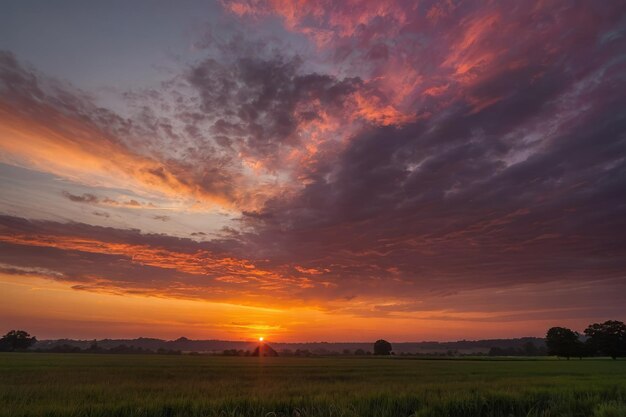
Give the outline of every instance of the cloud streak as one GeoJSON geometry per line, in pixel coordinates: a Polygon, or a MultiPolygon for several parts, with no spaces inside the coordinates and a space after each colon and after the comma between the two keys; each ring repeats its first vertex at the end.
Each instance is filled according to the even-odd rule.
{"type": "Polygon", "coordinates": [[[0,108],[1,146],[4,152],[3,162],[24,166],[51,173],[86,185],[128,188],[144,193],[190,199],[229,206],[234,198],[229,176],[197,178],[197,172],[189,172],[184,162],[159,155],[147,155],[129,146],[134,136],[143,129],[134,129],[132,120],[125,120],[113,113],[97,107],[79,93],[53,83],[51,87],[35,73],[22,67],[11,53],[3,53],[0,57],[0,89],[3,93],[0,108]]]}

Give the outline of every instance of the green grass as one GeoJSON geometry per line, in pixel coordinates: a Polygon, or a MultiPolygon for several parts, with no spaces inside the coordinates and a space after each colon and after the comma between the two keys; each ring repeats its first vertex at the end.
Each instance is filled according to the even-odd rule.
{"type": "Polygon", "coordinates": [[[626,416],[626,361],[594,360],[532,360],[528,361],[484,360],[416,360],[393,358],[262,358],[240,357],[102,355],[76,354],[24,354],[0,353],[0,416],[222,416],[377,416],[491,416],[569,416],[626,416]]]}

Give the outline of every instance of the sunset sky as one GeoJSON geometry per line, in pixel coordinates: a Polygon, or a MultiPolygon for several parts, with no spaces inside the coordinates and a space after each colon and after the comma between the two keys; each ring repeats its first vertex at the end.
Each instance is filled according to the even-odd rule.
{"type": "Polygon", "coordinates": [[[544,335],[547,328],[558,324],[581,330],[590,322],[626,318],[626,9],[624,0],[578,1],[225,0],[221,1],[0,1],[0,333],[19,327],[41,338],[145,337],[289,341],[450,340],[544,335]]]}

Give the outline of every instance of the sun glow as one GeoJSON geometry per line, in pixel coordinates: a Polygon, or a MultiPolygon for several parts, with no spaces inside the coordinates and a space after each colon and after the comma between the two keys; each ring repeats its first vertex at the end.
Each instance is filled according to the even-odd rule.
{"type": "Polygon", "coordinates": [[[265,337],[259,337],[259,341],[262,342],[263,342],[264,338],[265,337]]]}

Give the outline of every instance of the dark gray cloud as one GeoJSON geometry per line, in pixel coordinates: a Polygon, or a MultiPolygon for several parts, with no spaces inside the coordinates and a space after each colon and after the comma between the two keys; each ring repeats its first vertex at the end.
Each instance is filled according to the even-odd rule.
{"type": "Polygon", "coordinates": [[[341,281],[354,284],[354,294],[366,292],[369,285],[384,293],[383,285],[393,289],[400,280],[413,289],[405,294],[503,287],[524,283],[579,282],[594,278],[623,280],[626,267],[626,197],[620,190],[626,189],[626,100],[621,92],[626,85],[623,57],[624,36],[608,36],[625,30],[617,17],[602,13],[595,20],[582,17],[576,10],[568,10],[568,18],[583,25],[563,34],[556,49],[540,48],[529,50],[528,45],[540,45],[545,34],[553,34],[562,25],[551,21],[546,29],[519,40],[507,38],[511,45],[504,59],[519,65],[490,67],[478,73],[470,85],[446,98],[447,105],[431,117],[403,127],[369,128],[354,136],[345,150],[318,171],[314,180],[295,196],[270,200],[263,209],[244,219],[257,227],[258,250],[315,268],[329,267],[341,281]],[[474,104],[494,97],[498,99],[484,107],[474,104]],[[263,247],[265,241],[273,242],[272,247],[263,247]]]}
{"type": "Polygon", "coordinates": [[[221,147],[235,146],[247,156],[265,161],[269,167],[278,168],[280,146],[297,147],[302,145],[299,130],[305,123],[323,118],[322,112],[337,113],[343,112],[343,101],[360,87],[361,81],[357,78],[338,79],[330,75],[306,72],[302,68],[302,60],[296,56],[286,57],[277,53],[270,53],[266,56],[258,51],[245,56],[249,44],[234,43],[228,55],[221,59],[210,58],[193,67],[187,79],[198,92],[202,100],[200,108],[206,118],[210,119],[212,133],[221,147]]]}
{"type": "MultiPolygon", "coordinates": [[[[146,203],[140,202],[134,199],[122,200],[117,200],[107,197],[100,197],[90,193],[84,193],[79,195],[73,194],[67,191],[63,191],[62,193],[64,197],[73,202],[80,203],[118,207],[138,208],[145,207],[155,208],[156,206],[152,203],[146,203]]],[[[155,219],[165,221],[169,220],[169,218],[163,219],[165,216],[154,216],[155,219]]]]}
{"type": "MultiPolygon", "coordinates": [[[[47,161],[38,161],[41,170],[47,164],[54,174],[75,178],[74,174],[66,173],[67,168],[54,163],[81,154],[86,154],[122,175],[135,180],[145,189],[154,188],[180,197],[230,202],[238,199],[239,187],[246,187],[241,181],[240,166],[232,162],[232,156],[224,153],[197,152],[192,148],[175,153],[167,152],[177,145],[173,140],[175,132],[166,128],[174,123],[167,118],[154,115],[148,110],[143,114],[132,114],[127,118],[121,117],[114,112],[96,105],[92,97],[74,88],[68,83],[48,78],[20,63],[12,53],[0,50],[0,83],[2,118],[7,128],[15,124],[17,129],[34,131],[39,143],[49,143],[59,154],[51,153],[38,157],[47,161]]],[[[12,158],[18,160],[31,158],[24,155],[33,151],[27,146],[11,146],[12,158]]],[[[86,178],[90,172],[84,172],[86,178]]]]}
{"type": "Polygon", "coordinates": [[[89,193],[85,193],[81,195],[78,195],[72,194],[66,191],[63,191],[63,196],[73,202],[84,203],[96,204],[100,202],[100,200],[96,195],[89,193]]]}

